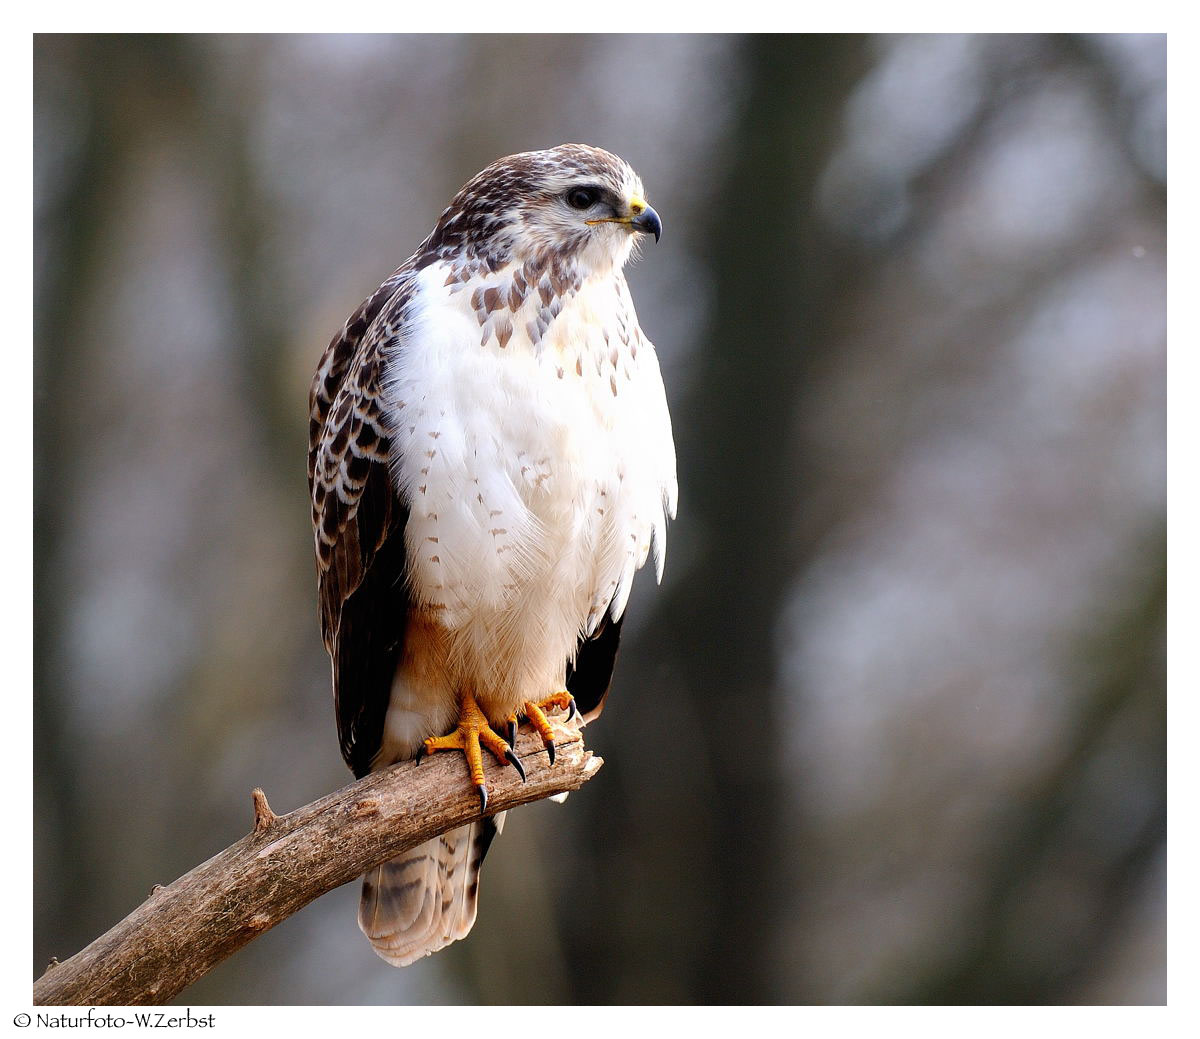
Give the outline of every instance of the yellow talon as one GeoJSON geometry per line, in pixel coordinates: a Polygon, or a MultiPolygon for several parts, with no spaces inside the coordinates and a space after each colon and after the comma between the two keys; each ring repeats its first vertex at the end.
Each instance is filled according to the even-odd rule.
{"type": "MultiPolygon", "coordinates": [[[[567,691],[561,691],[540,701],[526,701],[521,709],[533,728],[541,737],[546,748],[550,763],[554,763],[555,757],[554,730],[544,711],[555,708],[569,712],[573,706],[573,699],[567,691]]],[[[510,728],[515,722],[515,716],[510,721],[510,728]]]]}
{"type": "Polygon", "coordinates": [[[523,710],[532,727],[540,734],[544,742],[553,740],[553,731],[539,704],[532,702],[526,702],[523,706],[523,710]]]}
{"type": "Polygon", "coordinates": [[[482,756],[482,747],[486,747],[499,761],[506,761],[514,766],[524,782],[525,772],[522,764],[507,742],[494,731],[471,695],[463,694],[460,701],[459,722],[455,731],[440,737],[426,738],[417,757],[418,764],[423,756],[446,750],[458,750],[464,752],[472,782],[480,797],[481,811],[486,811],[487,799],[482,756]]]}

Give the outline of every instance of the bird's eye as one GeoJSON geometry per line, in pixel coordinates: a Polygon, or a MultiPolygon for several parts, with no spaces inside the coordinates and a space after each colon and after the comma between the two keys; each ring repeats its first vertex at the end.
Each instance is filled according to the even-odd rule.
{"type": "Polygon", "coordinates": [[[597,188],[591,187],[573,187],[566,194],[566,201],[574,209],[583,211],[589,209],[599,200],[600,194],[597,188]]]}

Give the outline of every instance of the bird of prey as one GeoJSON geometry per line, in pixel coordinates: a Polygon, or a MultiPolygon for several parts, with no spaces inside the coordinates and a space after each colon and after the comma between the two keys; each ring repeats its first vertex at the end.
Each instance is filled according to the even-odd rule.
{"type": "Polygon", "coordinates": [[[488,817],[481,747],[524,772],[513,750],[519,716],[540,734],[553,761],[553,731],[545,714],[558,708],[595,717],[607,696],[631,582],[653,547],[659,580],[663,570],[666,522],[676,510],[675,454],[664,388],[654,347],[640,328],[622,268],[642,235],[660,236],[662,225],[633,169],[619,157],[596,147],[570,144],[498,159],[461,188],[417,250],[352,314],[321,358],[310,394],[309,475],[324,643],[330,655],[341,752],[356,776],[446,748],[462,750],[481,803],[481,818],[374,868],[364,879],[358,922],[380,957],[400,967],[467,935],[476,917],[479,865],[504,816],[488,817]]]}

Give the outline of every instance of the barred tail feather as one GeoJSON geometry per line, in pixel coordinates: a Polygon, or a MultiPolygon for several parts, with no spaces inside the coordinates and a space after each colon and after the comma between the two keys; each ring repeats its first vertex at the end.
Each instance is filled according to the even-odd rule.
{"type": "Polygon", "coordinates": [[[453,830],[376,867],[364,876],[359,911],[359,925],[379,956],[396,966],[405,966],[469,934],[476,917],[480,866],[493,838],[502,830],[505,812],[453,830]]]}

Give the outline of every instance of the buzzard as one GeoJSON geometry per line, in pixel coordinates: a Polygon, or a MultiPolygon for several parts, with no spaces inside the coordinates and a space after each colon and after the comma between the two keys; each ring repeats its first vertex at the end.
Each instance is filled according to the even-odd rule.
{"type": "Polygon", "coordinates": [[[661,219],[644,199],[641,181],[625,160],[596,147],[570,144],[501,158],[461,188],[415,253],[354,312],[326,349],[312,384],[308,465],[324,644],[331,657],[335,706],[342,754],[356,776],[434,751],[461,749],[480,799],[481,818],[375,868],[364,878],[358,922],[381,958],[401,967],[468,934],[476,916],[479,865],[504,816],[488,817],[481,747],[524,772],[512,748],[519,715],[539,731],[553,761],[553,733],[545,713],[556,708],[598,715],[608,691],[631,582],[653,547],[658,578],[663,572],[666,521],[675,514],[677,487],[671,426],[656,351],[640,328],[622,269],[641,235],[661,235],[661,219]]]}

